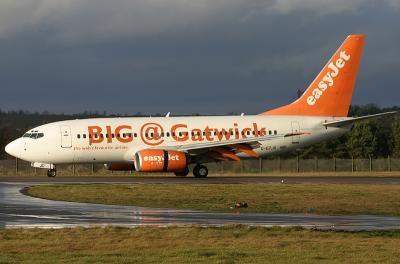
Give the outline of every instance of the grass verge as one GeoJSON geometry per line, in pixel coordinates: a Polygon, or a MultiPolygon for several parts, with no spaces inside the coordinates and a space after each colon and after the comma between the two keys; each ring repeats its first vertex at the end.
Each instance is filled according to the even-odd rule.
{"type": "Polygon", "coordinates": [[[243,212],[270,213],[304,213],[327,214],[351,214],[400,215],[400,185],[342,184],[216,184],[134,184],[121,185],[95,184],[93,185],[52,185],[32,186],[27,190],[28,194],[37,197],[56,200],[108,204],[143,206],[147,207],[193,209],[209,211],[220,211],[227,212],[232,211],[231,207],[238,201],[247,202],[250,208],[239,209],[243,212]]]}
{"type": "Polygon", "coordinates": [[[123,228],[110,227],[106,228],[82,228],[47,230],[35,229],[9,229],[0,231],[0,263],[28,263],[32,264],[41,263],[321,263],[392,263],[399,263],[400,231],[374,232],[339,232],[306,230],[298,228],[270,228],[235,226],[226,226],[218,228],[180,227],[156,228],[157,227],[123,228]]]}

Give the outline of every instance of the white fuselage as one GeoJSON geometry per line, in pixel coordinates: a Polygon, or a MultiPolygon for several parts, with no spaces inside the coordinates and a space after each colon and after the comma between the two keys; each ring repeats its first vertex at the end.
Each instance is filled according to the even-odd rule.
{"type": "MultiPolygon", "coordinates": [[[[132,118],[105,118],[74,120],[55,122],[37,127],[27,132],[26,136],[18,139],[8,145],[6,151],[12,155],[27,161],[51,164],[76,163],[90,163],[97,162],[102,163],[133,162],[135,153],[140,150],[152,148],[163,149],[188,145],[206,145],[213,142],[245,138],[254,138],[264,134],[276,136],[269,140],[259,141],[260,145],[253,151],[262,156],[287,152],[342,135],[350,130],[350,126],[342,127],[326,127],[321,124],[335,119],[331,117],[277,116],[205,116],[203,117],[166,117],[132,118]],[[36,133],[42,136],[27,137],[36,133]]],[[[236,155],[241,158],[251,158],[251,156],[242,152],[236,155]]]]}

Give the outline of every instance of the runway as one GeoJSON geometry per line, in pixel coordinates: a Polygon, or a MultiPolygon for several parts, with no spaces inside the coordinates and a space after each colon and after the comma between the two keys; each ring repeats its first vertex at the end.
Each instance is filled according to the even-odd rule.
{"type": "Polygon", "coordinates": [[[88,176],[77,176],[48,178],[44,176],[0,176],[0,182],[29,183],[104,183],[108,183],[157,184],[206,184],[229,184],[252,183],[281,183],[283,179],[284,183],[334,183],[357,184],[400,184],[400,177],[372,176],[210,176],[206,178],[195,178],[190,176],[186,177],[164,176],[141,176],[123,177],[119,176],[115,177],[97,176],[98,177],[88,176]]]}
{"type": "MultiPolygon", "coordinates": [[[[353,216],[329,216],[306,214],[252,214],[203,212],[188,210],[145,208],[132,206],[119,206],[53,201],[30,197],[20,191],[26,187],[39,183],[25,183],[1,182],[0,187],[0,228],[55,228],[84,226],[84,227],[109,225],[134,227],[144,225],[158,225],[162,226],[179,225],[218,226],[228,224],[240,224],[262,226],[299,226],[310,228],[357,231],[358,230],[384,230],[400,228],[400,217],[394,217],[359,215],[353,216]]],[[[76,179],[73,183],[79,183],[76,179]]]]}

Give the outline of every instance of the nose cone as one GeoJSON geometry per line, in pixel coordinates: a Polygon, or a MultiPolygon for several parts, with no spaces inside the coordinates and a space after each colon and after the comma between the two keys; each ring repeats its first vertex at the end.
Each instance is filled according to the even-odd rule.
{"type": "Polygon", "coordinates": [[[18,156],[18,151],[19,153],[18,147],[19,143],[15,141],[17,140],[13,141],[7,145],[6,144],[5,150],[8,154],[13,156],[16,157],[18,156]]]}

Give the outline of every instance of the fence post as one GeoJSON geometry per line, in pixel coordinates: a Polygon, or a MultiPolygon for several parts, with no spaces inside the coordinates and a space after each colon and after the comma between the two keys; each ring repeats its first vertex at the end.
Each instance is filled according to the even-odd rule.
{"type": "Polygon", "coordinates": [[[334,154],[333,157],[333,171],[336,172],[336,158],[334,154]]]}
{"type": "Polygon", "coordinates": [[[352,154],[351,159],[351,171],[354,172],[354,157],[352,154]]]}
{"type": "Polygon", "coordinates": [[[278,160],[279,168],[279,172],[283,171],[282,170],[281,162],[281,158],[279,155],[278,160]]]}
{"type": "Polygon", "coordinates": [[[300,168],[299,167],[299,156],[297,153],[296,160],[296,172],[298,173],[300,168]]]}
{"type": "Polygon", "coordinates": [[[94,163],[92,163],[91,166],[91,173],[93,177],[94,174],[94,163]]]}
{"type": "Polygon", "coordinates": [[[38,168],[34,167],[34,176],[38,175],[37,174],[37,169],[38,168]]]}
{"type": "Polygon", "coordinates": [[[373,157],[369,156],[369,161],[370,173],[372,170],[372,158],[373,157]]]}
{"type": "Polygon", "coordinates": [[[392,156],[388,155],[388,171],[391,172],[391,157],[392,156]]]}
{"type": "Polygon", "coordinates": [[[242,159],[240,162],[241,167],[240,170],[241,174],[243,174],[244,170],[244,162],[242,159]]]}
{"type": "Polygon", "coordinates": [[[73,177],[74,175],[75,177],[75,164],[72,164],[73,177]]]}
{"type": "Polygon", "coordinates": [[[263,169],[262,165],[264,164],[262,164],[263,160],[262,157],[259,157],[259,173],[262,174],[263,169]]]}
{"type": "Polygon", "coordinates": [[[17,177],[18,175],[18,158],[16,158],[15,161],[15,171],[17,177]]]}
{"type": "Polygon", "coordinates": [[[316,173],[318,170],[318,158],[316,155],[314,159],[315,160],[315,164],[314,164],[315,166],[314,169],[316,173]]]}

